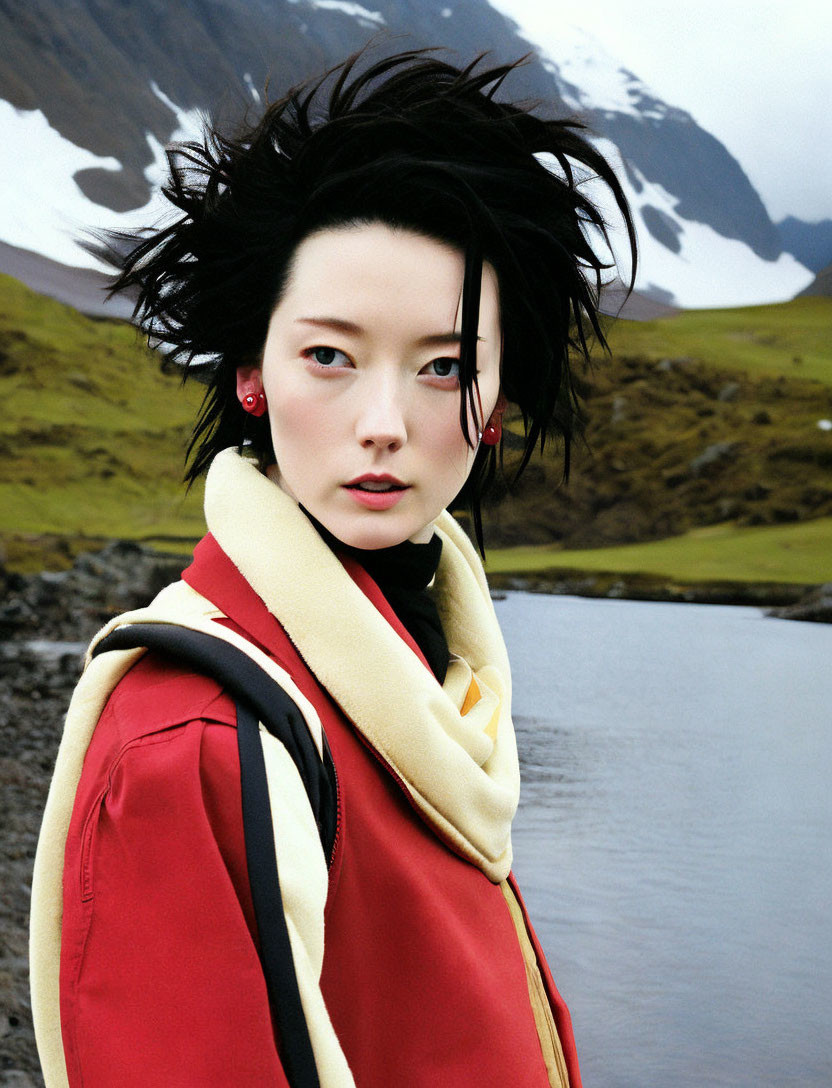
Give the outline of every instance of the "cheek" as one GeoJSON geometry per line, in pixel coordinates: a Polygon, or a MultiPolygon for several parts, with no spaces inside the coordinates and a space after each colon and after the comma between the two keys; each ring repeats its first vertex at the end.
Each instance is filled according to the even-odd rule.
{"type": "MultiPolygon", "coordinates": [[[[468,446],[461,428],[459,417],[459,397],[448,398],[453,400],[453,405],[441,413],[433,412],[430,417],[429,427],[430,439],[430,453],[438,468],[458,480],[461,473],[466,473],[473,461],[476,450],[468,446]]],[[[469,431],[472,441],[476,443],[477,428],[474,420],[469,418],[469,431]]]]}
{"type": "Polygon", "coordinates": [[[268,395],[270,424],[276,457],[280,460],[281,452],[284,458],[305,457],[325,451],[337,434],[338,415],[326,401],[296,388],[276,388],[268,395]]]}

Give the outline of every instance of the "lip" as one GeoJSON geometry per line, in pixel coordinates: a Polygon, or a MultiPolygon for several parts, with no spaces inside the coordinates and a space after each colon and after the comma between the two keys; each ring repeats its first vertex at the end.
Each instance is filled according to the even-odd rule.
{"type": "Polygon", "coordinates": [[[397,478],[389,474],[378,474],[366,473],[348,482],[343,486],[352,487],[363,482],[384,483],[390,483],[402,487],[408,486],[397,478]]]}
{"type": "Polygon", "coordinates": [[[353,497],[355,501],[367,508],[374,510],[385,510],[395,505],[407,494],[407,489],[383,492],[373,492],[363,491],[352,488],[346,488],[349,495],[353,497]]]}
{"type": "Polygon", "coordinates": [[[368,473],[354,479],[343,486],[354,500],[366,508],[373,510],[386,510],[397,504],[410,488],[397,478],[389,474],[376,474],[368,473]],[[380,483],[391,483],[401,490],[382,491],[378,492],[359,490],[356,485],[367,482],[380,483]]]}

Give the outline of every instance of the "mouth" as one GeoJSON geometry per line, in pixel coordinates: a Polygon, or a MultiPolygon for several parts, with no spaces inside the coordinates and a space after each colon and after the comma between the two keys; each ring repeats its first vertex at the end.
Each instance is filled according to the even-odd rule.
{"type": "Polygon", "coordinates": [[[367,474],[351,481],[344,485],[347,489],[373,493],[382,493],[405,490],[409,487],[394,477],[387,475],[377,475],[367,474]]]}
{"type": "Polygon", "coordinates": [[[386,474],[382,475],[365,474],[344,485],[344,489],[360,504],[364,507],[371,510],[383,510],[388,509],[397,503],[411,487],[386,474]]]}

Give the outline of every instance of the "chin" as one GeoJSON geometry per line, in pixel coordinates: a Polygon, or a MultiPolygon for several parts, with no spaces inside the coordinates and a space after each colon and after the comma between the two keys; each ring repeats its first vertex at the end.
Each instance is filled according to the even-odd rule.
{"type": "Polygon", "coordinates": [[[406,529],[398,531],[390,528],[379,527],[375,529],[355,529],[351,531],[347,530],[343,533],[332,531],[344,544],[363,550],[376,550],[395,546],[408,539],[410,535],[406,529]]]}
{"type": "Polygon", "coordinates": [[[387,519],[377,515],[372,515],[367,518],[343,518],[319,519],[336,538],[349,546],[363,550],[375,550],[392,547],[414,537],[429,540],[431,534],[425,532],[425,528],[408,524],[401,519],[387,519]]]}

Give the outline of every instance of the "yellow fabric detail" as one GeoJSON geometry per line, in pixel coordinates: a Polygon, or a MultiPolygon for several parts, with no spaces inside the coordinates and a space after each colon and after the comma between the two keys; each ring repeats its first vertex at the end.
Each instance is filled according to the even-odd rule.
{"type": "Polygon", "coordinates": [[[475,679],[472,675],[469,687],[462,705],[460,713],[465,716],[471,708],[476,704],[480,697],[480,690],[475,679]]]}
{"type": "Polygon", "coordinates": [[[543,1057],[551,1088],[569,1088],[567,1068],[560,1041],[533,947],[527,931],[522,910],[508,882],[503,880],[500,886],[508,907],[518,938],[524,961],[529,995],[543,1057]]]}
{"type": "Polygon", "coordinates": [[[496,741],[500,715],[499,706],[493,714],[490,720],[486,726],[484,732],[492,741],[496,741]]]}
{"type": "MultiPolygon", "coordinates": [[[[473,707],[479,703],[482,697],[482,692],[473,674],[460,710],[462,716],[466,715],[473,707]]],[[[496,742],[500,717],[500,708],[499,703],[483,730],[484,734],[494,742],[496,742]]]]}

